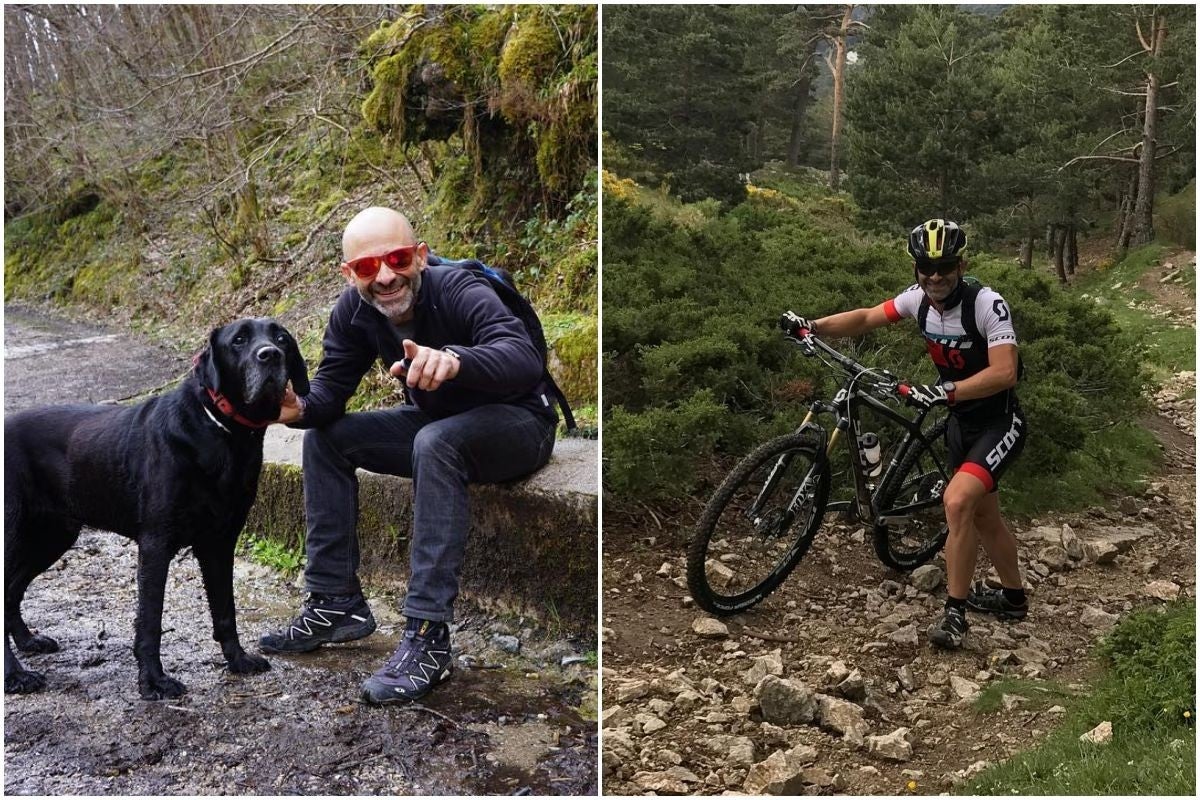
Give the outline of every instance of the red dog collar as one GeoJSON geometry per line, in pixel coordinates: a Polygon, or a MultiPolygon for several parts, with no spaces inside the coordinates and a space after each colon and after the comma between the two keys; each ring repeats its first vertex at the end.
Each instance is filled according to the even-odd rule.
{"type": "MultiPolygon", "coordinates": [[[[204,387],[217,410],[242,426],[254,429],[261,429],[270,425],[272,421],[257,421],[251,420],[238,413],[231,401],[213,389],[205,386],[204,387]]],[[[201,352],[193,356],[193,366],[194,370],[199,367],[201,352]]]]}

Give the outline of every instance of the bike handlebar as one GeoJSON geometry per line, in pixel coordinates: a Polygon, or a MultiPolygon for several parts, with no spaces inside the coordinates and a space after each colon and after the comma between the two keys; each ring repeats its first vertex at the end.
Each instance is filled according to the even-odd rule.
{"type": "Polygon", "coordinates": [[[887,400],[895,396],[906,397],[910,387],[886,370],[879,370],[870,368],[845,355],[822,340],[810,329],[801,325],[802,319],[789,310],[780,318],[780,326],[784,330],[785,336],[800,346],[805,355],[809,357],[815,356],[818,349],[836,362],[854,378],[867,373],[874,377],[880,377],[884,379],[873,386],[879,396],[887,400]]]}

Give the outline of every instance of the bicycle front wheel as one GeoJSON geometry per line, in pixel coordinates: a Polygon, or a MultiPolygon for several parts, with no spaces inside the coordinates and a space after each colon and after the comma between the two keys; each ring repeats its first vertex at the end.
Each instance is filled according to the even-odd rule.
{"type": "Polygon", "coordinates": [[[878,558],[888,566],[898,570],[909,571],[931,560],[945,543],[948,531],[942,497],[949,480],[942,466],[945,462],[944,451],[940,460],[935,457],[934,447],[942,445],[946,422],[941,421],[927,433],[931,445],[921,441],[913,441],[896,469],[891,471],[876,495],[877,520],[873,532],[873,543],[878,558]]]}
{"type": "Polygon", "coordinates": [[[690,544],[688,555],[688,588],[698,606],[715,615],[729,615],[745,611],[763,600],[783,581],[808,550],[824,516],[830,485],[829,464],[810,435],[790,434],[763,444],[740,462],[719,487],[705,509],[690,544]]]}

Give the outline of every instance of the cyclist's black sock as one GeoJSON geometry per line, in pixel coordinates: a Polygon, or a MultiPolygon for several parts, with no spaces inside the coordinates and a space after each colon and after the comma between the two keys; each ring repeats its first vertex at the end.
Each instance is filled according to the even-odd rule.
{"type": "Polygon", "coordinates": [[[1006,600],[1011,604],[1015,606],[1021,606],[1026,604],[1026,594],[1023,588],[1012,589],[1004,586],[1002,590],[1006,600]]]}
{"type": "Polygon", "coordinates": [[[953,608],[965,613],[966,609],[966,598],[959,599],[949,595],[948,594],[945,603],[945,608],[948,610],[953,608]]]}

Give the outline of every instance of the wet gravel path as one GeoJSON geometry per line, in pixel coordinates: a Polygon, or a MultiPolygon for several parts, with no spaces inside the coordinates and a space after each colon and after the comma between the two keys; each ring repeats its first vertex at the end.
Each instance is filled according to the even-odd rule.
{"type": "MultiPolygon", "coordinates": [[[[214,641],[198,566],[186,550],[172,563],[164,615],[163,661],[167,672],[188,685],[188,694],[177,700],[145,703],[137,695],[132,625],[136,602],[136,545],[112,534],[86,530],[74,549],[32,585],[22,608],[31,626],[61,643],[59,653],[22,656],[25,666],[47,674],[48,688],[39,694],[4,697],[4,793],[48,795],[282,794],[593,794],[596,790],[596,724],[580,717],[580,706],[594,708],[595,670],[579,660],[577,643],[474,608],[462,607],[452,641],[460,659],[455,677],[418,707],[376,709],[357,703],[359,685],[391,652],[402,622],[387,586],[369,598],[381,629],[368,639],[297,657],[271,656],[272,670],[257,676],[230,676],[214,641]],[[500,651],[494,637],[503,634],[520,640],[520,656],[500,651]]],[[[128,335],[61,320],[35,310],[8,306],[5,315],[5,411],[47,404],[126,398],[173,380],[187,368],[190,353],[168,352],[128,335]]],[[[242,642],[254,652],[257,636],[295,611],[301,594],[290,579],[246,559],[239,559],[235,577],[242,642]]]]}

